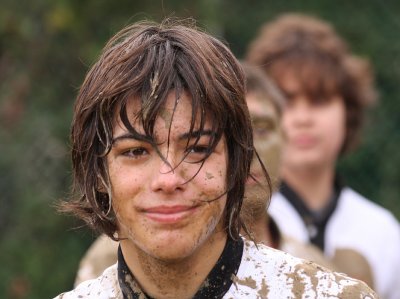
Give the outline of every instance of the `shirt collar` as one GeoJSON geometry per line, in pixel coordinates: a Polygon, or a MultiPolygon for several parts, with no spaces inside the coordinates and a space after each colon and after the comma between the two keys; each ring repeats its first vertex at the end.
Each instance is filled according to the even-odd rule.
{"type": "Polygon", "coordinates": [[[343,185],[342,184],[338,177],[336,177],[334,182],[332,195],[326,206],[319,211],[314,211],[309,208],[299,194],[284,181],[282,181],[279,192],[284,196],[297,212],[302,219],[306,227],[309,236],[310,242],[318,247],[322,250],[324,250],[325,236],[325,230],[328,222],[337,207],[343,185]]]}
{"type": "MultiPolygon", "coordinates": [[[[242,257],[244,244],[242,239],[234,240],[228,237],[228,238],[223,251],[217,262],[193,298],[195,299],[216,298],[214,299],[222,298],[229,289],[233,283],[232,278],[236,275],[240,265],[242,257]]],[[[151,299],[151,297],[142,290],[127,265],[123,256],[120,246],[118,249],[118,281],[123,294],[123,299],[151,299]]]]}

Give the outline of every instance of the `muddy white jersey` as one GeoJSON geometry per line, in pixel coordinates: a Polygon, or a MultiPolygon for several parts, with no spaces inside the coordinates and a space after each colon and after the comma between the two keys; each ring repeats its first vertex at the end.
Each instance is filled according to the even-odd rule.
{"type": "MultiPolygon", "coordinates": [[[[328,298],[365,299],[378,298],[372,290],[363,283],[339,273],[333,272],[314,263],[297,258],[281,251],[272,249],[261,244],[256,246],[253,242],[244,240],[243,253],[237,274],[232,273],[232,284],[225,294],[221,298],[261,298],[272,299],[291,298],[295,299],[299,298],[318,299],[328,298]]],[[[106,269],[99,278],[81,283],[75,290],[59,295],[57,299],[96,298],[103,299],[122,299],[123,297],[118,280],[118,266],[116,264],[106,269]]]]}

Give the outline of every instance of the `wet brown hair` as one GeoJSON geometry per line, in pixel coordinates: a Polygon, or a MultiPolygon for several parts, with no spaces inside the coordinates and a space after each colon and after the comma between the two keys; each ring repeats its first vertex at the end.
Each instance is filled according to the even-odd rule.
{"type": "MultiPolygon", "coordinates": [[[[357,145],[364,117],[365,108],[374,102],[377,98],[372,71],[368,61],[349,53],[347,45],[337,34],[329,24],[316,18],[299,14],[285,14],[270,23],[265,24],[261,29],[257,37],[250,43],[246,57],[247,62],[260,66],[282,88],[281,82],[287,74],[294,75],[302,87],[301,91],[313,102],[330,100],[334,95],[342,97],[346,106],[346,135],[342,149],[342,154],[357,145]]],[[[287,95],[289,102],[291,95],[287,95]]]]}
{"type": "Polygon", "coordinates": [[[245,100],[245,80],[241,66],[229,49],[220,41],[196,28],[193,21],[166,20],[162,23],[142,22],[131,25],[116,34],[106,45],[100,57],[88,73],[76,99],[71,134],[75,198],[64,205],[62,210],[72,212],[96,230],[114,238],[117,226],[111,204],[111,189],[106,160],[107,155],[112,147],[113,121],[117,115],[135,138],[148,142],[156,149],[154,126],[156,119],[162,112],[168,93],[172,90],[176,91],[175,108],[179,103],[179,95],[185,91],[191,96],[192,118],[189,126],[189,138],[195,138],[194,129],[203,130],[206,118],[210,120],[213,134],[209,145],[209,152],[199,165],[210,155],[220,139],[225,136],[228,154],[227,177],[227,202],[224,217],[227,232],[236,239],[242,226],[239,214],[243,199],[245,182],[248,176],[254,150],[250,117],[245,100]],[[137,132],[133,127],[126,106],[129,99],[137,99],[141,104],[141,109],[135,116],[135,121],[139,122],[143,128],[144,133],[137,132]]]}
{"type": "Polygon", "coordinates": [[[283,107],[285,106],[286,99],[279,88],[276,85],[263,71],[259,66],[251,65],[245,62],[241,62],[245,74],[246,80],[246,94],[255,93],[267,98],[268,102],[272,103],[275,110],[279,116],[281,116],[283,107]]]}

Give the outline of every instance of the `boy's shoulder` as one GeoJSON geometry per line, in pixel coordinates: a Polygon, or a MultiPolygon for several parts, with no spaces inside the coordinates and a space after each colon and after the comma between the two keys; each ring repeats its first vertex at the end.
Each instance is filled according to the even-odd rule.
{"type": "Polygon", "coordinates": [[[234,280],[235,286],[231,289],[236,291],[237,295],[245,295],[253,294],[262,298],[299,298],[303,297],[312,298],[378,298],[375,292],[370,289],[366,284],[360,281],[349,277],[341,273],[334,272],[313,262],[294,257],[282,251],[273,249],[262,244],[255,244],[251,241],[245,240],[244,250],[242,259],[242,263],[234,280]]]}
{"type": "Polygon", "coordinates": [[[105,270],[102,275],[95,279],[85,281],[78,285],[74,290],[61,294],[53,299],[67,299],[90,298],[107,299],[111,298],[116,299],[123,299],[122,295],[121,290],[119,286],[118,279],[118,273],[117,264],[115,264],[105,270]]]}

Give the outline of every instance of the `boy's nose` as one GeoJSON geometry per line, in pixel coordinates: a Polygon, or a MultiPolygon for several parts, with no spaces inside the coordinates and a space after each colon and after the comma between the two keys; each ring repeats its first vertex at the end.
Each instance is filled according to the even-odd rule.
{"type": "Polygon", "coordinates": [[[183,166],[169,158],[165,160],[163,160],[160,158],[158,162],[158,166],[154,170],[152,178],[151,187],[153,191],[157,192],[162,191],[160,192],[172,193],[180,190],[184,190],[185,182],[185,178],[183,177],[181,169],[179,169],[183,166]]]}

